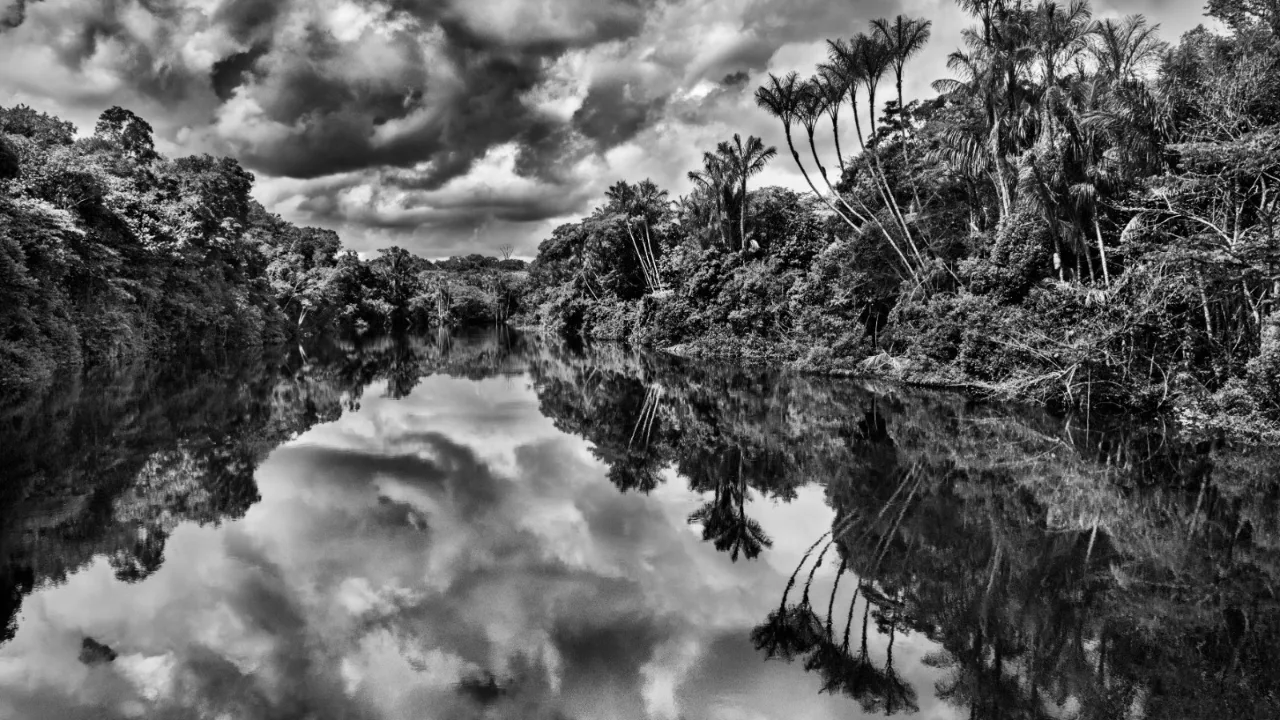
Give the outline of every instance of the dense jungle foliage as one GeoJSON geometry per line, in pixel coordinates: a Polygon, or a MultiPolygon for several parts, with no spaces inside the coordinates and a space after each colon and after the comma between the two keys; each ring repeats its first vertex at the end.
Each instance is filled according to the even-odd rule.
{"type": "Polygon", "coordinates": [[[538,249],[527,302],[539,323],[559,331],[705,354],[787,361],[814,370],[863,372],[1031,398],[1064,407],[1180,408],[1193,424],[1232,417],[1258,428],[1280,419],[1280,214],[1280,13],[1275,4],[1214,0],[1207,11],[1228,33],[1197,27],[1169,46],[1142,16],[1095,20],[1084,1],[959,0],[976,21],[948,62],[952,77],[934,82],[937,97],[904,105],[901,87],[911,59],[930,38],[930,21],[905,17],[874,22],[865,34],[829,41],[830,58],[807,80],[796,73],[773,77],[755,93],[758,104],[781,121],[788,151],[813,192],[747,186],[776,153],[755,137],[722,142],[690,176],[696,189],[674,202],[652,182],[617,183],[602,206],[581,222],[560,227],[538,249]],[[823,158],[815,138],[833,132],[837,156],[823,158]],[[848,148],[850,117],[856,147],[848,148]]]}
{"type": "Polygon", "coordinates": [[[103,113],[90,136],[77,139],[73,125],[24,106],[0,109],[0,394],[42,386],[58,371],[170,352],[261,345],[318,329],[356,331],[499,322],[518,309],[524,262],[473,255],[433,263],[394,246],[365,261],[343,247],[334,231],[296,226],[268,213],[251,196],[254,177],[231,159],[202,155],[169,160],[156,153],[149,123],[118,106],[103,113]]]}
{"type": "Polygon", "coordinates": [[[664,483],[684,484],[705,501],[687,520],[732,561],[770,554],[773,541],[753,517],[761,502],[785,502],[816,483],[836,512],[830,528],[812,527],[812,545],[751,637],[763,657],[795,662],[821,677],[825,692],[844,693],[872,712],[910,712],[923,690],[908,683],[894,654],[897,637],[925,638],[938,646],[923,661],[947,672],[935,692],[971,717],[1272,717],[1280,707],[1280,685],[1274,672],[1280,615],[1274,591],[1280,569],[1280,454],[1273,450],[1176,441],[1157,426],[1086,426],[1031,409],[968,402],[959,396],[646,354],[614,344],[576,348],[548,338],[495,329],[485,334],[366,339],[341,344],[309,343],[306,351],[132,368],[66,386],[0,423],[0,458],[17,481],[0,500],[0,644],[9,637],[26,594],[107,555],[121,580],[139,582],[164,563],[166,540],[178,522],[214,523],[240,517],[257,498],[254,469],[275,445],[353,409],[375,381],[389,397],[405,397],[424,376],[441,372],[475,379],[526,373],[542,411],[564,431],[585,437],[620,492],[648,493],[664,483]],[[838,578],[815,590],[818,564],[838,578]],[[867,647],[870,627],[891,640],[867,647]]]}

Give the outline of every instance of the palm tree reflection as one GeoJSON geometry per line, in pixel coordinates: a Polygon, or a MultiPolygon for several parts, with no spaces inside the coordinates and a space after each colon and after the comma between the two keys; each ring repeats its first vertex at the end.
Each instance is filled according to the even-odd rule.
{"type": "Polygon", "coordinates": [[[736,477],[732,479],[721,479],[715,486],[713,498],[689,516],[689,524],[701,523],[703,527],[703,540],[713,542],[716,550],[729,553],[732,561],[736,562],[740,554],[749,559],[756,559],[763,549],[772,546],[772,541],[757,521],[747,517],[745,507],[748,485],[742,471],[742,457],[739,451],[736,477]]]}

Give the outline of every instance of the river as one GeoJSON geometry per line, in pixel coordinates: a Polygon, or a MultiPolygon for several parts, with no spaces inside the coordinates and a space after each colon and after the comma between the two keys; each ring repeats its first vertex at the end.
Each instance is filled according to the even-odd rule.
{"type": "Polygon", "coordinates": [[[611,346],[581,348],[505,330],[471,334],[321,343],[277,354],[126,368],[61,382],[49,394],[5,407],[0,421],[0,718],[501,718],[812,719],[896,716],[928,718],[1280,718],[1280,451],[1177,441],[1160,426],[1115,420],[1057,418],[1035,408],[974,403],[964,397],[640,353],[611,346]]]}

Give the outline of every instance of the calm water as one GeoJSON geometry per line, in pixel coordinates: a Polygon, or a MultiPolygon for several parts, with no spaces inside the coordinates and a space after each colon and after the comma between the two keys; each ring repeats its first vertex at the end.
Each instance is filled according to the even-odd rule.
{"type": "Polygon", "coordinates": [[[143,368],[62,385],[0,416],[0,718],[780,718],[1264,718],[1280,716],[1280,452],[1179,444],[1154,427],[1065,423],[1037,411],[972,404],[955,397],[642,355],[611,348],[574,349],[507,332],[307,348],[276,359],[229,359],[199,367],[143,368]]]}

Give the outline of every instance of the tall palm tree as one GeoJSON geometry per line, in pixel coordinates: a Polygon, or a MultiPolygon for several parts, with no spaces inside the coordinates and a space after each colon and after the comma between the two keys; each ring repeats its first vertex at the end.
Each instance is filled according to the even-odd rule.
{"type": "Polygon", "coordinates": [[[636,210],[639,216],[644,234],[644,243],[651,268],[655,276],[659,290],[664,288],[651,231],[651,226],[660,219],[670,205],[668,192],[659,188],[650,179],[646,178],[638,183],[634,197],[636,210]]]}
{"type": "Polygon", "coordinates": [[[922,18],[911,18],[900,14],[892,21],[877,19],[872,21],[873,30],[886,46],[889,54],[889,63],[894,71],[899,113],[905,112],[903,93],[903,76],[906,63],[921,51],[930,39],[932,22],[922,18]]]}
{"type": "Polygon", "coordinates": [[[606,190],[606,196],[615,211],[622,216],[623,223],[642,271],[648,290],[652,292],[660,289],[661,285],[656,266],[653,262],[651,249],[642,246],[648,241],[643,238],[637,239],[634,229],[634,222],[637,215],[643,215],[647,209],[638,192],[638,186],[634,186],[624,181],[619,181],[606,190]]]}
{"type": "Polygon", "coordinates": [[[752,134],[744,144],[739,134],[735,133],[731,143],[727,141],[719,143],[717,150],[719,155],[725,159],[727,164],[740,184],[739,241],[741,250],[746,250],[746,237],[745,226],[748,209],[747,182],[749,178],[763,171],[768,162],[778,154],[775,146],[766,147],[761,139],[752,134]]]}
{"type": "Polygon", "coordinates": [[[1069,4],[1064,7],[1056,0],[1042,0],[1035,8],[1033,30],[1035,47],[1040,61],[1044,93],[1042,97],[1043,118],[1042,137],[1051,142],[1056,134],[1055,107],[1062,104],[1063,90],[1059,85],[1060,75],[1063,69],[1069,66],[1089,48],[1088,38],[1092,25],[1090,21],[1092,12],[1086,0],[1069,0],[1069,4]]]}
{"type": "MultiPolygon", "coordinates": [[[[716,206],[717,221],[723,246],[727,249],[732,249],[726,231],[726,226],[731,220],[731,206],[733,181],[732,169],[721,155],[711,152],[704,152],[703,158],[704,168],[699,174],[705,179],[706,187],[714,194],[716,206]]],[[[690,179],[694,179],[691,172],[690,179]]]]}
{"type": "MultiPolygon", "coordinates": [[[[891,22],[884,19],[877,19],[872,21],[873,32],[880,36],[889,51],[890,65],[894,72],[897,96],[903,159],[909,166],[910,158],[906,141],[907,127],[907,118],[903,93],[903,76],[906,63],[923,49],[930,37],[932,21],[921,18],[910,18],[900,14],[891,22]]],[[[914,177],[911,182],[913,197],[918,210],[921,205],[914,177]]]]}
{"type": "Polygon", "coordinates": [[[689,171],[686,176],[695,186],[695,192],[681,201],[701,223],[705,220],[705,225],[709,227],[714,224],[720,237],[721,245],[725,246],[724,228],[722,220],[722,196],[713,179],[704,171],[689,171]]]}
{"type": "Polygon", "coordinates": [[[824,93],[818,77],[814,77],[802,83],[798,96],[796,116],[801,125],[805,128],[811,153],[820,174],[831,193],[838,197],[825,168],[816,149],[815,132],[818,123],[823,115],[827,113],[828,96],[824,93]]]}
{"type": "Polygon", "coordinates": [[[769,83],[758,88],[755,94],[757,105],[771,114],[782,122],[787,143],[794,160],[812,191],[833,212],[854,230],[858,230],[860,226],[844,212],[840,210],[822,193],[814,185],[794,145],[792,126],[798,118],[799,105],[803,92],[803,86],[797,72],[791,72],[781,78],[771,73],[769,83]]]}
{"type": "Polygon", "coordinates": [[[842,175],[846,169],[845,159],[841,148],[839,130],[839,113],[849,92],[850,80],[836,66],[830,63],[826,63],[818,65],[818,73],[813,80],[819,93],[823,99],[825,111],[831,121],[838,162],[842,175]]]}
{"type": "MultiPolygon", "coordinates": [[[[857,57],[857,63],[861,70],[862,80],[867,90],[870,113],[870,126],[871,142],[875,141],[876,90],[880,81],[890,66],[892,59],[890,48],[878,35],[869,35],[860,32],[851,43],[850,48],[857,57]]],[[[869,156],[882,186],[878,188],[883,200],[897,223],[918,261],[923,265],[923,258],[913,239],[911,231],[906,219],[898,205],[885,173],[879,162],[879,155],[872,151],[869,156]]]]}
{"type": "MultiPolygon", "coordinates": [[[[839,76],[852,105],[856,136],[865,160],[868,156],[860,121],[858,106],[858,89],[866,84],[868,71],[866,65],[868,54],[864,52],[863,44],[870,41],[866,34],[861,34],[848,41],[842,39],[828,40],[829,72],[839,76]]],[[[862,205],[866,215],[881,231],[910,274],[914,277],[916,270],[899,246],[896,240],[880,221],[876,213],[871,210],[854,194],[852,199],[862,205]]],[[[877,174],[878,164],[868,163],[868,168],[877,192],[888,204],[882,184],[883,178],[877,174]]]]}
{"type": "Polygon", "coordinates": [[[854,39],[851,45],[853,52],[857,54],[862,71],[861,79],[867,90],[870,113],[870,135],[873,140],[876,134],[875,122],[876,108],[876,91],[881,80],[888,69],[891,61],[890,49],[879,36],[870,36],[860,32],[854,39]]]}
{"type": "Polygon", "coordinates": [[[932,85],[934,90],[945,95],[953,95],[962,101],[967,98],[975,98],[982,103],[984,127],[973,128],[963,133],[959,127],[949,128],[944,139],[945,147],[958,152],[958,157],[949,160],[954,166],[957,159],[962,159],[965,170],[977,171],[981,167],[976,151],[980,147],[989,157],[992,179],[999,202],[999,217],[1003,218],[1011,212],[1012,200],[1003,154],[1001,126],[999,115],[1001,75],[993,56],[977,34],[966,31],[966,40],[972,49],[968,52],[954,50],[948,57],[947,68],[960,77],[936,80],[932,85]]]}

